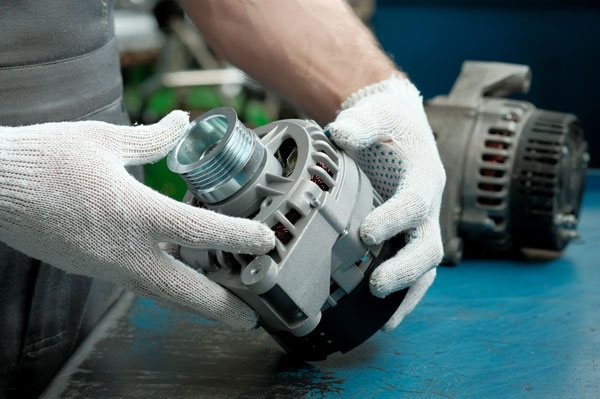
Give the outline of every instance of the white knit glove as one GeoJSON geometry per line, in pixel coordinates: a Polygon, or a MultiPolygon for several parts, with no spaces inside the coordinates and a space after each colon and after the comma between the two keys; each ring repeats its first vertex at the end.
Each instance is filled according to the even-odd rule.
{"type": "Polygon", "coordinates": [[[393,329],[413,310],[434,280],[436,273],[435,267],[442,260],[443,250],[439,222],[440,205],[445,181],[445,174],[431,129],[428,123],[419,92],[405,77],[391,78],[359,90],[345,101],[335,121],[326,128],[334,142],[351,156],[368,176],[373,186],[386,201],[369,214],[361,226],[361,238],[368,244],[377,244],[390,238],[402,231],[408,230],[407,245],[394,257],[381,264],[372,274],[370,281],[371,292],[376,296],[381,297],[410,286],[406,297],[397,311],[384,327],[384,331],[393,329]]]}
{"type": "Polygon", "coordinates": [[[52,123],[21,127],[0,127],[0,240],[26,254],[72,273],[96,277],[114,282],[140,295],[172,302],[210,318],[222,320],[236,328],[249,329],[255,326],[257,319],[255,312],[228,291],[159,249],[159,242],[171,242],[185,246],[220,249],[233,252],[264,254],[274,247],[275,237],[270,229],[257,222],[222,215],[175,201],[143,185],[126,172],[125,166],[154,162],[164,157],[179,139],[188,123],[188,114],[176,110],[155,125],[128,127],[92,121],[52,123]]]}

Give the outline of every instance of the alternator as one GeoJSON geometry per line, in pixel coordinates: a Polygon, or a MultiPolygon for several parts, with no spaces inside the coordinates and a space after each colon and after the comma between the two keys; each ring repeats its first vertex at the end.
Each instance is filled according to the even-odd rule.
{"type": "Polygon", "coordinates": [[[438,96],[427,103],[426,110],[447,174],[441,217],[442,233],[444,240],[445,262],[453,264],[459,263],[462,257],[464,240],[466,249],[484,251],[487,257],[491,254],[504,255],[524,252],[530,255],[555,255],[578,235],[575,231],[588,161],[587,146],[575,115],[539,110],[531,103],[503,98],[512,92],[528,92],[531,76],[529,66],[487,62],[464,62],[460,75],[448,96],[438,96]]]}
{"type": "Polygon", "coordinates": [[[307,360],[319,360],[336,351],[346,352],[370,337],[390,318],[405,296],[406,289],[382,299],[372,296],[369,291],[368,278],[375,267],[396,252],[404,244],[404,237],[400,235],[382,245],[369,247],[360,240],[359,228],[366,215],[381,202],[366,176],[347,155],[335,148],[315,122],[302,120],[282,120],[260,127],[253,132],[244,126],[231,108],[219,108],[206,113],[192,122],[183,138],[168,157],[168,167],[187,182],[189,190],[183,201],[229,215],[254,219],[272,228],[277,238],[275,249],[269,254],[257,257],[212,250],[180,248],[180,257],[191,266],[203,270],[209,278],[227,288],[259,313],[259,322],[288,352],[307,360]]]}

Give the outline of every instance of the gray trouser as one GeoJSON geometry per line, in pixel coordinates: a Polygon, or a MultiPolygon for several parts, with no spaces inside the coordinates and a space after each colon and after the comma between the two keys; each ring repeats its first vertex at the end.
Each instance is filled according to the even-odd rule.
{"type": "MultiPolygon", "coordinates": [[[[112,1],[88,0],[55,1],[49,0],[22,0],[3,2],[0,17],[0,125],[15,126],[54,121],[85,120],[99,120],[126,125],[129,121],[122,105],[122,86],[112,19],[112,1]]],[[[121,289],[111,284],[80,276],[68,275],[60,270],[24,255],[0,243],[0,396],[35,397],[39,394],[102,315],[121,293],[121,289]]]]}

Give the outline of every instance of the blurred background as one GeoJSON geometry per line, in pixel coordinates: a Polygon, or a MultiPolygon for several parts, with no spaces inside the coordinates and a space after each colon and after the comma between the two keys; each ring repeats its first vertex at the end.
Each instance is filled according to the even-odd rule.
{"type": "MultiPolygon", "coordinates": [[[[385,50],[410,77],[426,99],[449,92],[464,60],[497,61],[530,65],[533,75],[530,93],[512,97],[527,100],[544,109],[574,113],[579,117],[590,146],[591,167],[600,168],[600,123],[599,108],[600,74],[596,71],[600,58],[600,2],[575,0],[351,0],[350,4],[363,21],[371,27],[385,50]]],[[[124,102],[133,122],[149,124],[156,121],[173,109],[190,110],[192,118],[212,108],[225,105],[235,108],[243,122],[250,126],[259,126],[278,119],[302,116],[290,105],[235,68],[216,57],[175,1],[147,0],[116,0],[115,27],[119,43],[124,84],[124,102]]],[[[185,183],[169,171],[164,160],[146,167],[145,183],[171,197],[181,200],[186,190],[185,183]]]]}

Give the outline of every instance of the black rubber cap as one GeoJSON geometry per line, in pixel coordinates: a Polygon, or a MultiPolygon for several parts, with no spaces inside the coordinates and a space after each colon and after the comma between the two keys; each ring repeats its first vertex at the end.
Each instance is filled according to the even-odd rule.
{"type": "Polygon", "coordinates": [[[389,295],[382,299],[371,295],[369,287],[369,281],[372,271],[382,262],[394,255],[404,242],[404,236],[400,235],[385,243],[379,255],[372,264],[360,284],[350,293],[341,298],[336,306],[329,308],[323,312],[321,320],[316,329],[304,337],[298,337],[288,332],[269,332],[290,355],[306,361],[313,361],[324,360],[331,354],[338,351],[345,353],[355,348],[375,334],[393,315],[406,295],[408,288],[389,295]]]}

